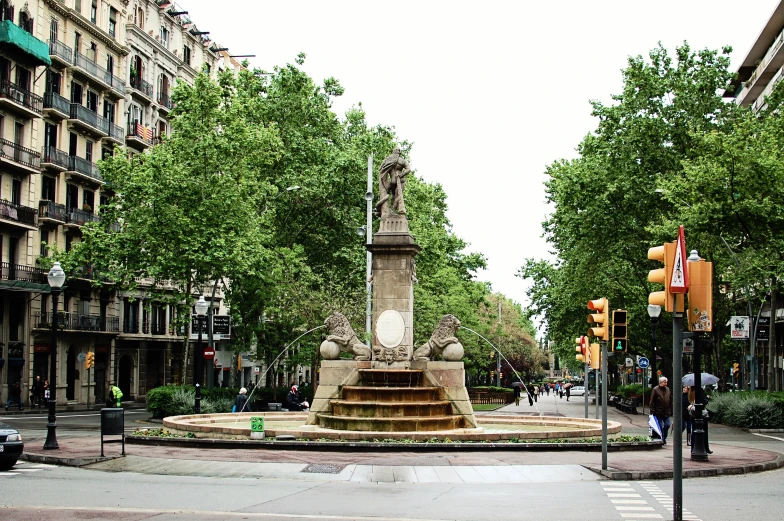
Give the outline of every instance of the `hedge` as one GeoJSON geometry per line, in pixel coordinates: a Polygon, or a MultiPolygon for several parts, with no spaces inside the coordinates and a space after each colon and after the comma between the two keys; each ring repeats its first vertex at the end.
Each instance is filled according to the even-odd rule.
{"type": "Polygon", "coordinates": [[[739,392],[717,393],[713,395],[707,407],[712,414],[712,421],[732,426],[744,428],[784,428],[784,393],[748,392],[749,391],[739,392]]]}

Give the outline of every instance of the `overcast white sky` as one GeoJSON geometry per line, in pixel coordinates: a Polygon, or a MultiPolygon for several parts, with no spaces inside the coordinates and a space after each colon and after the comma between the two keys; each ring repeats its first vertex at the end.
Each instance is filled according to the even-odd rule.
{"type": "Polygon", "coordinates": [[[395,2],[345,1],[177,0],[201,30],[211,31],[210,36],[235,54],[256,54],[251,66],[267,69],[293,61],[299,51],[306,52],[305,71],[318,81],[334,75],[345,88],[345,95],[333,106],[338,114],[361,101],[371,122],[395,126],[399,136],[414,143],[410,163],[426,181],[442,183],[448,195],[449,213],[455,232],[488,258],[489,268],[479,276],[517,302],[526,303],[525,282],[514,275],[527,257],[548,257],[547,246],[541,236],[541,223],[549,210],[544,202],[544,167],[557,159],[574,157],[579,140],[596,126],[588,101],[595,98],[609,103],[611,94],[621,92],[621,71],[630,55],[645,54],[660,41],[670,49],[686,40],[693,48],[733,46],[733,65],[741,62],[779,1],[775,0],[713,1],[680,0],[638,1],[399,1],[395,2]]]}

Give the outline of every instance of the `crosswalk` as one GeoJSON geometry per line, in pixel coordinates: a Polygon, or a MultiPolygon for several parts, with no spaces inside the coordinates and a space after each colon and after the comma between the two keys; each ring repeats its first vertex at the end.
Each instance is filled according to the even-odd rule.
{"type": "Polygon", "coordinates": [[[0,471],[0,479],[6,478],[37,472],[56,467],[55,465],[41,464],[32,464],[20,461],[11,469],[6,471],[0,471]]]}
{"type": "MultiPolygon", "coordinates": [[[[631,484],[626,482],[604,481],[600,483],[614,507],[624,521],[644,521],[656,519],[672,519],[673,503],[671,496],[661,490],[656,483],[648,481],[641,481],[631,484]],[[661,511],[666,511],[670,514],[665,518],[661,511]],[[639,486],[641,490],[636,489],[635,485],[639,486]]],[[[684,521],[702,521],[698,517],[689,511],[684,509],[682,513],[684,521]]]]}

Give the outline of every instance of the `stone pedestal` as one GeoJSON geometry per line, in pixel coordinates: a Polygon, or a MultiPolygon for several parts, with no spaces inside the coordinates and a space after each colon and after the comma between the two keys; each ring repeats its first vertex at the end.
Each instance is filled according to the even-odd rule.
{"type": "Polygon", "coordinates": [[[421,249],[415,242],[409,231],[406,215],[389,215],[382,218],[379,230],[374,236],[374,243],[366,247],[373,253],[372,269],[373,277],[372,308],[373,334],[372,340],[373,368],[391,369],[396,368],[404,369],[409,367],[413,352],[413,284],[416,276],[414,258],[421,249]]]}
{"type": "Polygon", "coordinates": [[[411,362],[411,370],[422,370],[425,379],[423,384],[442,388],[446,399],[451,403],[453,414],[461,415],[465,418],[467,426],[471,428],[476,428],[477,424],[472,405],[465,386],[464,362],[426,361],[416,361],[411,362]]]}

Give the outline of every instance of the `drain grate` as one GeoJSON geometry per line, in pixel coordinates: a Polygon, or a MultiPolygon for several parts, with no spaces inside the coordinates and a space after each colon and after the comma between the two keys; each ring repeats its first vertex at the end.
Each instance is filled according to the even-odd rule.
{"type": "Polygon", "coordinates": [[[300,472],[307,473],[337,474],[344,469],[346,465],[322,464],[310,464],[300,472]]]}

